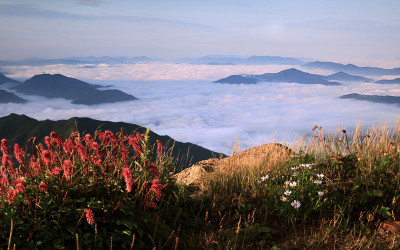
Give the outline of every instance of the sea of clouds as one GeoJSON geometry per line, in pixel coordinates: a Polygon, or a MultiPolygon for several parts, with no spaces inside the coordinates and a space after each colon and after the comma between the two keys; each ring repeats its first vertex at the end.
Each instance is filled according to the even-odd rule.
{"type": "MultiPolygon", "coordinates": [[[[90,106],[72,104],[65,99],[48,99],[34,96],[18,95],[28,100],[29,104],[0,104],[0,116],[5,116],[11,113],[24,114],[39,120],[49,119],[53,120],[66,119],[73,117],[89,117],[101,120],[128,122],[151,128],[155,132],[161,135],[168,135],[181,142],[191,142],[212,150],[229,154],[235,141],[239,141],[241,150],[273,141],[291,143],[296,137],[313,134],[311,130],[315,124],[321,126],[328,131],[334,131],[340,127],[351,131],[359,121],[362,126],[380,125],[393,126],[399,118],[400,106],[372,103],[364,101],[346,100],[338,99],[339,96],[355,92],[361,94],[392,95],[400,96],[400,85],[382,85],[371,83],[345,83],[341,86],[305,85],[293,83],[260,83],[252,85],[220,84],[212,82],[233,74],[251,74],[274,73],[294,66],[276,65],[267,66],[231,65],[200,65],[165,63],[149,63],[132,65],[97,65],[93,68],[82,68],[86,65],[52,65],[41,67],[28,66],[20,67],[5,67],[9,78],[26,79],[43,72],[52,74],[59,73],[95,84],[109,85],[135,96],[140,100],[128,102],[90,106]]],[[[320,70],[313,70],[295,67],[306,72],[328,75],[335,72],[320,70]]],[[[387,76],[375,79],[392,79],[396,76],[387,76]]]]}

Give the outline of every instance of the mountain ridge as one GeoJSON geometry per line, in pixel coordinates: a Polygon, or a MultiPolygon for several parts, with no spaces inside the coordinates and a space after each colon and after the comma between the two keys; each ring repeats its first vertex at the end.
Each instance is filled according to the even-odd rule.
{"type": "MultiPolygon", "coordinates": [[[[102,121],[84,117],[74,117],[67,120],[44,120],[40,121],[25,115],[12,114],[0,118],[0,139],[5,138],[9,140],[10,145],[17,143],[24,147],[31,137],[37,137],[40,142],[43,142],[43,138],[49,135],[53,130],[64,139],[68,138],[71,133],[78,130],[81,135],[88,133],[93,135],[96,130],[104,131],[109,130],[115,133],[120,132],[121,128],[125,133],[129,134],[135,131],[142,133],[146,132],[146,128],[131,123],[102,121]]],[[[220,156],[225,158],[225,155],[210,150],[195,144],[188,142],[181,142],[173,140],[170,136],[160,135],[150,131],[150,142],[154,144],[157,139],[164,144],[166,148],[171,148],[174,144],[172,155],[183,168],[187,167],[191,164],[204,160],[220,156]]]]}
{"type": "Polygon", "coordinates": [[[99,88],[104,86],[91,84],[86,82],[59,74],[40,74],[35,76],[12,88],[18,92],[28,95],[36,95],[48,98],[62,98],[70,100],[75,104],[93,105],[107,103],[112,103],[124,101],[130,101],[137,100],[137,98],[122,91],[113,89],[109,90],[99,90],[99,88]]]}
{"type": "Polygon", "coordinates": [[[343,85],[337,82],[328,81],[324,79],[324,76],[309,73],[298,70],[294,68],[283,70],[277,73],[267,73],[259,75],[235,75],[220,79],[213,83],[226,83],[237,84],[241,83],[250,84],[261,82],[286,82],[293,83],[291,82],[302,84],[320,84],[328,86],[343,85]]]}

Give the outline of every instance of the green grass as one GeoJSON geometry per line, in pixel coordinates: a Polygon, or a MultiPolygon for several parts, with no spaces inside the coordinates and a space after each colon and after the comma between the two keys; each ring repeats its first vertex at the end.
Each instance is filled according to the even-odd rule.
{"type": "MultiPolygon", "coordinates": [[[[134,184],[135,192],[127,193],[124,188],[125,184],[121,175],[108,173],[115,180],[114,193],[125,204],[114,213],[93,204],[93,196],[100,202],[107,189],[96,186],[96,195],[71,196],[69,203],[53,213],[43,212],[42,230],[52,230],[48,237],[62,236],[63,227],[76,229],[75,234],[67,231],[64,241],[57,248],[77,248],[77,241],[80,249],[110,249],[112,243],[114,248],[161,249],[365,249],[398,249],[400,245],[400,234],[385,229],[384,223],[394,223],[400,218],[400,148],[399,127],[390,130],[383,127],[362,128],[358,126],[355,131],[338,130],[336,134],[325,136],[320,126],[314,128],[315,136],[301,138],[291,144],[292,154],[283,154],[278,151],[271,153],[263,161],[249,158],[233,160],[204,179],[204,191],[198,195],[193,195],[193,191],[176,182],[169,174],[173,166],[173,161],[166,151],[162,157],[156,157],[154,151],[144,138],[141,145],[146,154],[139,159],[130,154],[129,162],[134,175],[139,181],[134,184]],[[157,200],[149,190],[154,176],[146,172],[134,172],[140,169],[145,170],[150,162],[157,164],[160,172],[160,179],[164,186],[161,199],[157,200]],[[83,224],[85,217],[78,223],[83,210],[89,203],[95,215],[96,225],[83,224]],[[70,218],[59,223],[60,229],[48,221],[60,214],[68,214],[70,218]],[[156,207],[149,207],[150,202],[156,202],[156,207]],[[108,223],[104,222],[104,216],[108,216],[108,223]]],[[[18,249],[31,248],[55,248],[50,244],[26,232],[29,226],[26,222],[34,218],[27,212],[13,217],[10,213],[16,211],[29,210],[29,206],[23,197],[17,198],[15,203],[9,204],[3,191],[0,215],[2,222],[0,229],[1,238],[6,239],[0,245],[4,249],[15,244],[18,249]],[[11,220],[14,226],[11,235],[11,220]]],[[[80,187],[90,189],[91,177],[80,179],[80,187]]],[[[115,154],[110,162],[120,163],[120,154],[115,154]]],[[[31,223],[29,230],[35,230],[35,224],[31,223]]],[[[35,180],[29,180],[27,190],[35,180]]],[[[43,199],[51,199],[46,196],[39,196],[43,199]]],[[[98,204],[109,204],[103,201],[98,204]]]]}

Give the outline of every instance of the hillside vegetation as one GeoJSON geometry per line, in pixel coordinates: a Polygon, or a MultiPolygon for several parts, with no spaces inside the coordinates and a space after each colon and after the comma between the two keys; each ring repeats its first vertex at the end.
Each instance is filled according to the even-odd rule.
{"type": "Polygon", "coordinates": [[[210,160],[214,165],[210,168],[203,164],[203,176],[193,185],[183,182],[179,174],[174,174],[174,161],[170,153],[159,141],[149,143],[149,133],[115,134],[110,131],[96,132],[92,135],[73,133],[65,140],[54,132],[44,139],[44,144],[37,144],[33,139],[28,142],[35,146],[29,151],[16,145],[9,145],[6,139],[1,140],[0,207],[0,248],[33,249],[254,249],[398,249],[400,245],[400,225],[398,221],[400,209],[400,156],[399,125],[394,130],[381,127],[362,128],[358,126],[355,131],[338,130],[337,134],[325,136],[321,127],[314,126],[314,136],[301,138],[286,147],[282,145],[263,146],[237,153],[228,158],[210,160]]]}

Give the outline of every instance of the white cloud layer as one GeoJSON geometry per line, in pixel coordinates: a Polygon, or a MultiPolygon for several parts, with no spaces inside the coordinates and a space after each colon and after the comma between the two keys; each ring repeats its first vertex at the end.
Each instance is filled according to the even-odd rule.
{"type": "MultiPolygon", "coordinates": [[[[349,83],[343,86],[304,85],[292,83],[260,83],[253,85],[236,85],[212,83],[212,81],[229,75],[242,73],[255,74],[281,71],[289,66],[220,66],[165,64],[141,64],[116,67],[102,65],[93,69],[83,69],[76,66],[59,65],[42,67],[8,67],[11,73],[6,76],[27,78],[44,71],[48,73],[60,73],[80,79],[102,79],[87,82],[107,85],[111,84],[121,90],[138,97],[138,101],[93,106],[75,105],[61,99],[47,99],[39,97],[21,96],[31,101],[27,104],[0,104],[0,116],[5,116],[12,112],[27,115],[40,120],[47,119],[67,119],[74,116],[89,117],[101,120],[122,121],[149,127],[158,134],[167,135],[184,142],[191,142],[219,152],[230,153],[229,149],[237,137],[243,149],[269,142],[275,138],[279,141],[292,141],[295,136],[311,132],[313,125],[319,125],[326,129],[337,129],[339,125],[349,130],[359,121],[364,126],[383,123],[393,125],[397,120],[400,113],[400,106],[371,103],[369,102],[337,99],[342,95],[351,93],[387,95],[400,95],[399,85],[381,85],[370,83],[349,83]]],[[[330,73],[321,71],[313,71],[313,73],[330,73]]]]}

